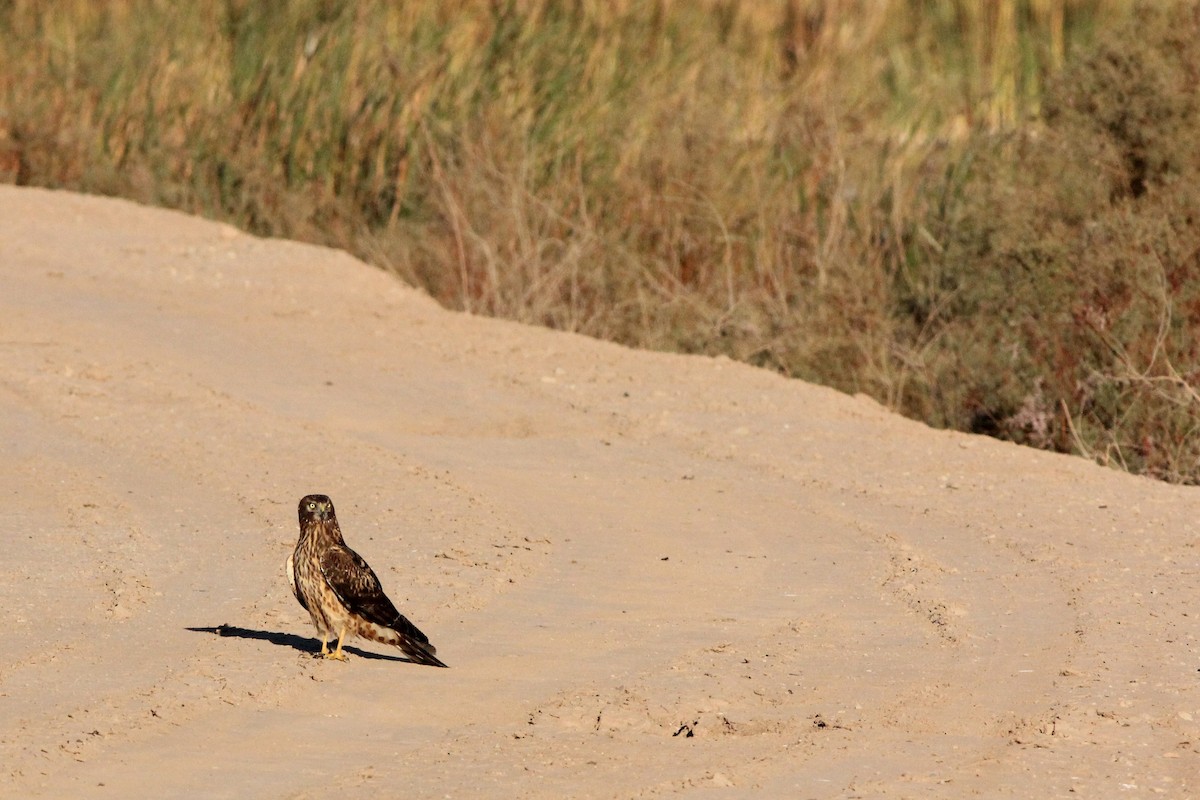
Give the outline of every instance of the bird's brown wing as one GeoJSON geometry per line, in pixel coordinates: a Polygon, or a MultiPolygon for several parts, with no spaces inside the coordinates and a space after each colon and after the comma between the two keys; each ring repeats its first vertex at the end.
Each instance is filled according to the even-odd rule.
{"type": "Polygon", "coordinates": [[[364,559],[348,547],[340,544],[326,549],[321,555],[320,564],[322,573],[331,589],[350,612],[370,622],[392,630],[411,640],[431,656],[436,653],[436,648],[429,643],[428,637],[399,612],[384,592],[378,578],[364,559]]]}

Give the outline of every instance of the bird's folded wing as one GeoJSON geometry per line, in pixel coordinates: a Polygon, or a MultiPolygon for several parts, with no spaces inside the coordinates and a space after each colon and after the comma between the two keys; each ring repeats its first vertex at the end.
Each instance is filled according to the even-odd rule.
{"type": "Polygon", "coordinates": [[[335,545],[322,553],[320,564],[322,573],[329,586],[349,611],[372,623],[397,631],[423,644],[428,644],[428,637],[399,612],[384,592],[377,576],[364,559],[348,547],[335,545]]]}

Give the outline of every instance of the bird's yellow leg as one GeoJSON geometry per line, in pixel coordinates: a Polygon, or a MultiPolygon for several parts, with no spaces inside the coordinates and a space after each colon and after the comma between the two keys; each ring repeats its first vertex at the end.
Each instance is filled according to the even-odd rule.
{"type": "Polygon", "coordinates": [[[347,656],[342,651],[342,645],[346,630],[344,626],[339,633],[337,644],[335,651],[326,655],[325,657],[330,659],[342,661],[348,661],[347,656]]]}
{"type": "Polygon", "coordinates": [[[322,657],[328,657],[329,651],[327,646],[328,640],[328,634],[324,633],[322,635],[322,639],[320,655],[322,657]]]}

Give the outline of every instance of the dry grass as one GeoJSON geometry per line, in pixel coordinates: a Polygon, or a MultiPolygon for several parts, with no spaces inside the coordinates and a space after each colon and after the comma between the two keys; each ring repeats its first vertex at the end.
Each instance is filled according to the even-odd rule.
{"type": "MultiPolygon", "coordinates": [[[[1132,207],[1112,204],[1082,179],[1112,153],[1088,150],[1070,162],[1075,184],[1050,185],[1059,168],[1048,148],[1111,130],[1061,88],[1045,124],[1037,122],[1053,75],[1074,69],[1099,28],[1117,27],[1133,10],[1124,0],[793,0],[776,4],[707,0],[622,1],[482,0],[412,3],[295,0],[286,4],[12,0],[0,4],[0,179],[119,195],[227,219],[254,231],[341,246],[421,287],[448,306],[581,332],[641,347],[724,354],[793,375],[865,393],[931,423],[987,431],[1045,447],[1083,452],[1176,481],[1200,478],[1188,414],[1131,444],[1129,418],[1154,418],[1157,395],[1192,408],[1191,357],[1178,333],[1192,321],[1174,287],[1187,267],[1185,221],[1171,222],[1175,244],[1150,247],[1164,263],[1159,273],[1138,267],[1133,289],[1101,284],[1080,265],[1096,250],[1084,228],[1088,218],[1128,218],[1132,207]],[[1113,315],[1113,296],[1163,297],[1153,322],[1087,329],[1086,304],[1067,289],[1091,286],[1093,306],[1113,315]],[[1036,239],[1042,269],[1022,278],[1004,267],[1027,255],[1021,237],[1036,239]],[[1090,128],[1063,124],[1063,110],[1096,123],[1090,128]],[[1075,320],[1057,330],[1040,313],[1075,320]]],[[[1109,234],[1131,249],[1169,236],[1113,227],[1109,234]]],[[[1142,319],[1153,304],[1126,304],[1142,319]]]]}

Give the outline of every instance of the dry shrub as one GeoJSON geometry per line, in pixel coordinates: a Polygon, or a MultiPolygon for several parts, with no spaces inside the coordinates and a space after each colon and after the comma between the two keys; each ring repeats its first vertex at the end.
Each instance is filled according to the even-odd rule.
{"type": "Polygon", "coordinates": [[[1200,399],[1193,388],[1200,374],[1200,102],[1200,9],[1192,3],[1142,5],[1129,25],[1106,37],[1093,54],[1066,70],[1046,93],[1043,125],[1000,141],[980,142],[975,158],[953,184],[958,203],[940,220],[947,244],[944,257],[926,260],[910,304],[937,315],[937,340],[924,365],[922,388],[906,398],[910,411],[938,424],[989,433],[1042,447],[1085,453],[1127,469],[1174,481],[1195,482],[1200,476],[1200,399]]]}

